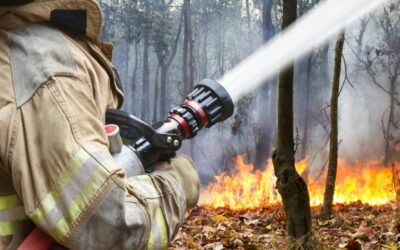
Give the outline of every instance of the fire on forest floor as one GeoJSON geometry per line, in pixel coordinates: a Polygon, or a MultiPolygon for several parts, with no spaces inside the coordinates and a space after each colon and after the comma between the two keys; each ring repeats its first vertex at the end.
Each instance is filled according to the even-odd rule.
{"type": "MultiPolygon", "coordinates": [[[[243,249],[247,250],[270,249],[287,249],[286,220],[283,209],[280,204],[255,210],[235,211],[225,208],[212,209],[203,206],[197,207],[190,212],[176,239],[170,244],[169,249],[178,249],[182,250],[191,249],[211,249],[215,250],[228,249],[243,249]]],[[[360,202],[347,204],[335,204],[334,209],[334,215],[332,220],[321,220],[318,215],[321,207],[313,207],[313,227],[315,239],[315,249],[347,249],[351,250],[366,249],[400,249],[400,228],[398,212],[394,203],[376,206],[367,205],[360,202]]]]}
{"type": "MultiPolygon", "coordinates": [[[[259,208],[280,202],[280,197],[275,187],[276,179],[271,160],[268,161],[264,170],[254,170],[253,165],[245,163],[243,155],[236,157],[236,168],[232,171],[224,172],[215,177],[215,182],[208,185],[202,193],[200,203],[200,205],[204,205],[214,208],[225,207],[234,210],[243,210],[259,208]]],[[[334,203],[347,203],[360,201],[372,205],[380,205],[385,204],[395,199],[396,194],[393,182],[393,172],[400,173],[400,161],[392,166],[382,166],[380,159],[364,162],[360,161],[348,162],[343,159],[339,159],[338,162],[336,183],[334,199],[334,203]]],[[[317,171],[308,169],[310,164],[306,159],[296,163],[296,169],[303,177],[306,173],[311,205],[315,206],[322,205],[325,187],[325,182],[327,169],[317,171]]],[[[395,176],[395,180],[400,180],[399,176],[395,176]]]]}

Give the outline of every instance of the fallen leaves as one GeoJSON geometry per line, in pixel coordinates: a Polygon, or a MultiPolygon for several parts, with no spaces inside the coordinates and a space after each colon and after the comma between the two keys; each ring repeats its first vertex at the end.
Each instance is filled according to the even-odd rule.
{"type": "MultiPolygon", "coordinates": [[[[286,218],[282,206],[272,206],[252,211],[237,212],[226,209],[210,209],[203,207],[197,207],[191,211],[175,240],[170,244],[169,249],[177,249],[181,250],[192,249],[208,249],[212,250],[233,249],[251,250],[268,249],[287,249],[286,218]]],[[[350,250],[373,249],[400,249],[400,228],[398,211],[393,204],[378,206],[371,206],[360,203],[353,203],[348,205],[339,204],[334,207],[334,217],[329,220],[320,220],[319,215],[320,207],[313,208],[313,225],[314,235],[316,239],[317,249],[346,249],[350,250]]]]}

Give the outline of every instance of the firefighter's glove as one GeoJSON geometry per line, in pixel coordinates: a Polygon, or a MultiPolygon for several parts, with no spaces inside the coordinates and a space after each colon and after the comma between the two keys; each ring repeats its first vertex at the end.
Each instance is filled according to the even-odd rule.
{"type": "Polygon", "coordinates": [[[156,171],[152,174],[156,174],[159,172],[163,172],[165,171],[174,176],[177,180],[186,196],[186,204],[187,208],[191,208],[197,205],[199,199],[200,191],[200,179],[195,165],[192,159],[186,155],[180,154],[176,154],[176,156],[170,159],[170,163],[165,162],[161,162],[156,165],[156,171]]]}

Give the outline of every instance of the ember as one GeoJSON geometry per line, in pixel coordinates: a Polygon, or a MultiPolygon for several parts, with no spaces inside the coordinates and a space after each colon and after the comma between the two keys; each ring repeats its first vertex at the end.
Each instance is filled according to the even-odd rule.
{"type": "MultiPolygon", "coordinates": [[[[269,160],[264,171],[257,170],[250,164],[245,164],[243,156],[238,156],[236,159],[237,164],[235,170],[230,173],[225,172],[215,177],[216,182],[207,186],[201,196],[200,204],[213,208],[224,207],[234,210],[242,210],[255,209],[268,206],[280,202],[280,197],[275,187],[276,178],[274,175],[272,162],[269,160]]],[[[379,161],[372,161],[364,163],[360,162],[350,164],[343,160],[339,160],[334,202],[335,204],[342,203],[346,204],[359,201],[366,204],[375,205],[387,204],[389,202],[395,200],[395,193],[393,183],[393,179],[392,168],[381,166],[379,161]]],[[[308,179],[308,185],[310,196],[310,201],[312,206],[322,205],[325,186],[326,172],[314,179],[311,173],[308,179]]],[[[295,164],[297,171],[301,174],[309,167],[306,159],[295,164]]],[[[400,163],[397,163],[394,168],[400,168],[400,163]]]]}

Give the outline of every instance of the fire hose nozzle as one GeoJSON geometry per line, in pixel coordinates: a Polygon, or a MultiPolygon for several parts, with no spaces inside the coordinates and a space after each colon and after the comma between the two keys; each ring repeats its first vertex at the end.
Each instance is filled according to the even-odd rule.
{"type": "Polygon", "coordinates": [[[209,79],[205,79],[195,86],[195,88],[186,98],[183,104],[171,110],[170,113],[169,118],[174,120],[181,125],[183,137],[187,139],[195,136],[200,129],[204,128],[208,128],[219,122],[224,121],[232,115],[234,110],[234,105],[232,99],[224,87],[214,80],[209,79]]]}
{"type": "Polygon", "coordinates": [[[224,121],[232,115],[234,110],[234,105],[232,99],[224,87],[214,80],[206,79],[196,86],[193,91],[189,94],[181,105],[171,110],[167,119],[152,127],[139,119],[129,114],[119,110],[108,110],[106,116],[106,120],[108,124],[117,124],[120,128],[122,137],[129,140],[140,157],[145,168],[150,168],[156,161],[168,159],[182,146],[182,139],[190,139],[197,135],[198,131],[204,128],[209,128],[215,124],[224,121]]]}

